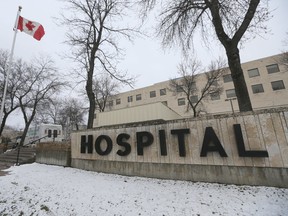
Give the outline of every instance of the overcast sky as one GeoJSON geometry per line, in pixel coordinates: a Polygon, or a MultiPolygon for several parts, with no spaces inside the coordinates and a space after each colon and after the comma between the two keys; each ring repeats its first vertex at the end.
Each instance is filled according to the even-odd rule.
{"type": "MultiPolygon", "coordinates": [[[[8,0],[2,0],[0,10],[0,49],[2,49],[10,51],[12,45],[13,33],[13,28],[19,4],[22,6],[22,10],[21,15],[26,18],[41,23],[44,27],[46,33],[40,42],[25,33],[18,33],[14,52],[14,56],[29,61],[35,56],[42,54],[49,55],[56,61],[56,65],[60,71],[69,71],[69,62],[60,58],[60,54],[70,50],[63,42],[65,39],[65,28],[57,25],[52,17],[59,17],[59,13],[63,10],[64,7],[62,2],[58,0],[8,0]]],[[[161,39],[152,37],[144,38],[135,39],[133,44],[126,42],[120,45],[126,48],[126,55],[119,66],[130,74],[139,76],[135,88],[144,87],[159,82],[164,81],[177,76],[177,66],[181,60],[181,52],[175,48],[171,49],[163,49],[161,46],[161,39]]],[[[271,0],[270,6],[273,11],[273,18],[269,21],[268,26],[272,33],[255,39],[244,44],[240,51],[242,63],[252,60],[277,54],[284,50],[283,43],[284,39],[287,38],[288,26],[286,22],[288,21],[288,0],[271,0]]],[[[198,58],[206,65],[212,60],[221,56],[225,57],[225,53],[222,47],[218,45],[214,45],[208,48],[202,45],[201,39],[195,41],[195,51],[198,58]]],[[[125,90],[130,90],[126,87],[125,90]]]]}

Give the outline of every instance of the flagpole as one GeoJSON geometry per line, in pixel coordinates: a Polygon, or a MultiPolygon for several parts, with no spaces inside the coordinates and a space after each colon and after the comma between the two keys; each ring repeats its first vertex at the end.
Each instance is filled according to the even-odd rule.
{"type": "Polygon", "coordinates": [[[20,14],[22,7],[20,6],[19,5],[18,10],[15,23],[13,30],[14,30],[14,35],[13,39],[12,46],[9,58],[9,63],[6,75],[6,79],[5,84],[3,95],[1,107],[0,114],[0,124],[2,124],[4,108],[5,104],[6,94],[7,91],[9,78],[11,71],[12,64],[13,58],[14,49],[16,40],[17,30],[18,22],[20,14]]]}

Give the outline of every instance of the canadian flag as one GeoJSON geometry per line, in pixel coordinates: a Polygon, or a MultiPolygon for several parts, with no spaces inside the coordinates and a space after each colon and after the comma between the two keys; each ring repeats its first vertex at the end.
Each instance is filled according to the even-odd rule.
{"type": "Polygon", "coordinates": [[[22,33],[22,31],[32,36],[37,40],[40,41],[43,36],[44,36],[45,32],[43,26],[37,22],[33,21],[30,21],[26,19],[21,16],[19,16],[17,29],[19,29],[22,33]]]}

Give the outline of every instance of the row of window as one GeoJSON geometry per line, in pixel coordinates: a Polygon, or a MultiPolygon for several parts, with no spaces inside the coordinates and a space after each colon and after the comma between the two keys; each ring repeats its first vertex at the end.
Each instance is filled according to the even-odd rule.
{"type": "MultiPolygon", "coordinates": [[[[278,64],[270,64],[272,65],[267,65],[266,67],[268,74],[280,72],[278,64]]],[[[271,83],[272,85],[272,89],[275,90],[285,89],[285,87],[283,81],[276,81],[271,83]]],[[[255,77],[260,75],[258,68],[248,69],[248,75],[250,78],[255,77]]],[[[253,85],[252,88],[253,93],[265,92],[264,91],[262,84],[256,84],[258,85],[253,85]]],[[[232,82],[232,78],[231,74],[226,74],[228,75],[223,75],[223,79],[224,83],[231,82],[232,82]]],[[[227,90],[226,93],[227,97],[235,97],[235,90],[234,92],[231,90],[227,90]]],[[[220,95],[216,93],[215,94],[211,94],[211,100],[218,100],[220,99],[220,95]]],[[[161,96],[166,95],[166,88],[164,88],[159,90],[160,97],[161,96]]],[[[138,101],[142,100],[142,95],[138,93],[135,97],[137,102],[138,101]]],[[[156,91],[154,90],[150,92],[150,98],[152,98],[156,97],[156,91]]],[[[178,93],[183,92],[183,88],[179,85],[176,89],[178,93]]],[[[128,103],[133,102],[133,96],[129,96],[128,95],[127,100],[128,103]]],[[[121,99],[117,97],[116,101],[116,105],[117,105],[121,104],[121,99]]],[[[113,101],[109,101],[107,106],[113,106],[113,101]]],[[[213,84],[213,85],[217,85],[217,81],[215,80],[213,84]]],[[[194,82],[193,84],[196,89],[196,83],[194,82]]]]}
{"type": "MultiPolygon", "coordinates": [[[[162,96],[166,95],[166,88],[162,88],[164,89],[160,89],[159,92],[160,96],[162,96]]],[[[156,97],[156,91],[154,90],[152,91],[150,91],[150,98],[152,98],[156,97]]],[[[143,100],[142,99],[142,94],[138,94],[135,96],[136,100],[137,101],[143,100]]],[[[128,104],[129,102],[133,102],[133,96],[128,96],[127,99],[128,104]]],[[[122,99],[118,98],[116,100],[116,105],[117,105],[121,104],[121,100],[122,99]]],[[[111,101],[107,104],[110,106],[113,106],[113,101],[111,101]]]]}
{"type": "MultiPolygon", "coordinates": [[[[285,89],[285,86],[283,80],[278,80],[280,81],[275,81],[271,82],[271,84],[273,91],[284,89],[285,89]]],[[[253,93],[255,94],[264,92],[264,89],[262,84],[256,84],[251,86],[252,90],[253,93]]],[[[231,98],[236,97],[235,89],[229,89],[227,90],[226,91],[226,96],[227,98],[231,98]]],[[[211,101],[212,100],[220,100],[220,94],[218,93],[212,93],[214,94],[210,94],[211,101]]],[[[179,98],[178,101],[178,106],[186,105],[185,104],[185,98],[179,98]]],[[[198,96],[196,95],[190,97],[191,102],[194,103],[198,102],[198,96]]]]}
{"type": "MultiPolygon", "coordinates": [[[[270,74],[280,72],[278,64],[273,64],[271,65],[267,65],[266,67],[268,74],[270,74]]],[[[256,76],[260,76],[260,74],[258,68],[248,69],[248,74],[249,78],[256,77],[256,76]]],[[[231,74],[226,74],[228,75],[223,75],[223,79],[224,83],[231,82],[232,82],[232,78],[231,74]]]]}

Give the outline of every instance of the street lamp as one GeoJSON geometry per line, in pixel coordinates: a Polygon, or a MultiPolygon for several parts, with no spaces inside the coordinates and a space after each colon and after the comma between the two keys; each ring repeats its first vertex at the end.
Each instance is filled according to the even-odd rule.
{"type": "Polygon", "coordinates": [[[233,115],[235,114],[234,111],[233,105],[232,101],[238,99],[236,98],[228,98],[224,100],[226,101],[230,101],[230,103],[233,115]]]}

